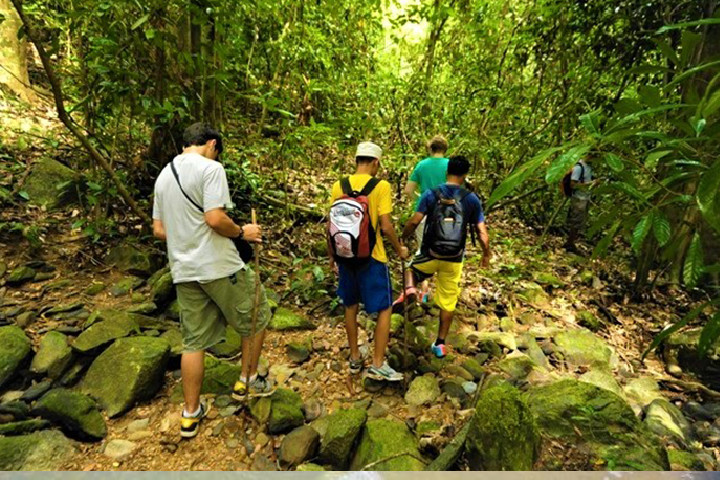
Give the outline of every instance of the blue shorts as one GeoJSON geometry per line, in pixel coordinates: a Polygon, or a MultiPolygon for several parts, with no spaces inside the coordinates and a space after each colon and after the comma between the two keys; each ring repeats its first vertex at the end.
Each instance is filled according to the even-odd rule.
{"type": "Polygon", "coordinates": [[[337,293],[344,306],[352,306],[363,302],[366,313],[374,313],[382,311],[392,306],[392,295],[388,265],[372,258],[367,265],[356,269],[339,264],[339,284],[337,293]]]}

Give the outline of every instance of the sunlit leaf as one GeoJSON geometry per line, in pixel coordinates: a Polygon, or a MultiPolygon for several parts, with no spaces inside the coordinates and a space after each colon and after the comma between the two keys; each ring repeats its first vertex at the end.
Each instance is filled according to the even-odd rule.
{"type": "Polygon", "coordinates": [[[671,235],[671,227],[669,222],[666,216],[660,212],[656,212],[653,218],[653,231],[656,239],[658,243],[661,247],[666,245],[670,239],[671,235]]]}
{"type": "Polygon", "coordinates": [[[559,182],[563,177],[591,148],[589,145],[580,145],[572,148],[558,157],[550,166],[547,171],[545,179],[548,184],[553,184],[559,182]]]}
{"type": "Polygon", "coordinates": [[[683,280],[687,288],[695,288],[703,273],[704,261],[700,235],[697,232],[694,236],[688,249],[683,269],[683,280]]]}

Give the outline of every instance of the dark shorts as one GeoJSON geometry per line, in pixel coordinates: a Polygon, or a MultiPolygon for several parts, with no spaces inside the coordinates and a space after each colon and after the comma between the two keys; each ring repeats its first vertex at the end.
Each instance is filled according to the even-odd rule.
{"type": "Polygon", "coordinates": [[[589,204],[589,200],[580,198],[573,196],[570,200],[570,206],[568,211],[567,224],[570,233],[576,235],[581,235],[585,233],[587,221],[589,204]]]}
{"type": "Polygon", "coordinates": [[[367,313],[374,313],[382,311],[392,306],[392,296],[389,272],[387,264],[371,259],[367,265],[356,269],[339,264],[339,284],[337,293],[344,306],[352,306],[362,302],[367,313]]]}

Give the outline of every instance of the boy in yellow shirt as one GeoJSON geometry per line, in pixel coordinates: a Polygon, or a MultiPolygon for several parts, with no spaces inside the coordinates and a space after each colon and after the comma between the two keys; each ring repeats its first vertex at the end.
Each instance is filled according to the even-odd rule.
{"type": "Polygon", "coordinates": [[[368,370],[367,377],[377,380],[401,381],[403,376],[390,367],[384,359],[389,338],[392,297],[387,255],[383,243],[382,234],[387,238],[400,258],[404,259],[408,258],[408,250],[400,244],[392,223],[392,203],[391,186],[387,181],[374,179],[380,167],[382,148],[371,142],[363,142],[358,145],[355,158],[357,164],[356,173],[335,183],[332,189],[330,205],[347,194],[348,189],[367,198],[367,205],[371,227],[370,231],[374,236],[371,257],[366,261],[355,263],[336,261],[332,237],[329,242],[330,263],[332,269],[338,273],[338,286],[337,293],[345,307],[345,326],[351,353],[349,365],[351,373],[359,373],[364,366],[358,347],[358,337],[357,318],[359,304],[363,302],[366,313],[378,313],[375,335],[375,346],[372,364],[368,370]]]}

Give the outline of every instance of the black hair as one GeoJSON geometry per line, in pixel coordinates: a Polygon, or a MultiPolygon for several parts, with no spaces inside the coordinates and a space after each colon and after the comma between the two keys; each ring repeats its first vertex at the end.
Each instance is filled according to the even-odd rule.
{"type": "Polygon", "coordinates": [[[364,156],[360,155],[362,156],[356,156],[355,159],[357,164],[366,164],[371,163],[377,159],[376,157],[368,156],[364,156]]]}
{"type": "Polygon", "coordinates": [[[470,168],[470,163],[465,156],[459,155],[458,156],[454,156],[449,159],[447,170],[448,175],[460,176],[464,176],[469,172],[470,168]]]}
{"type": "Polygon", "coordinates": [[[210,140],[216,140],[216,149],[219,155],[223,151],[223,147],[221,134],[208,123],[197,122],[186,128],[183,134],[183,147],[198,146],[204,145],[210,140]]]}

